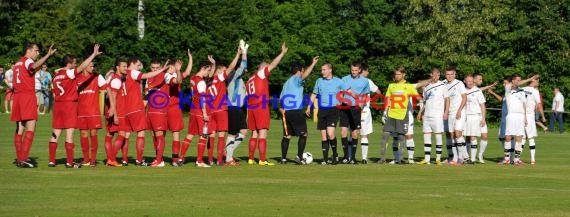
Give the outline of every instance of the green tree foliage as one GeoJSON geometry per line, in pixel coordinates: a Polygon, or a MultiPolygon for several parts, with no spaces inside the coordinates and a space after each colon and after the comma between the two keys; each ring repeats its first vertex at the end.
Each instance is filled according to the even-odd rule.
{"type": "MultiPolygon", "coordinates": [[[[26,42],[38,42],[44,50],[54,42],[59,51],[48,63],[52,69],[59,67],[62,57],[67,54],[83,57],[90,55],[93,43],[102,43],[104,54],[96,59],[97,69],[103,72],[112,67],[116,58],[141,57],[148,71],[148,63],[155,58],[162,60],[177,58],[186,61],[185,50],[190,49],[194,56],[194,71],[201,62],[205,62],[207,54],[213,54],[220,63],[227,64],[235,54],[238,40],[245,39],[251,46],[248,56],[250,74],[262,61],[270,61],[279,53],[281,42],[287,42],[290,51],[270,78],[271,94],[279,94],[282,85],[289,76],[289,67],[292,63],[309,64],[313,56],[321,55],[321,61],[306,82],[306,92],[309,93],[320,74],[321,63],[333,63],[336,75],[340,77],[348,74],[351,61],[363,61],[370,66],[371,78],[384,90],[391,81],[391,75],[395,67],[402,65],[408,69],[408,80],[413,81],[427,77],[428,70],[432,67],[458,66],[460,76],[476,72],[484,73],[487,83],[501,80],[504,75],[519,73],[526,77],[535,72],[541,75],[544,99],[552,98],[551,87],[560,86],[563,93],[570,93],[569,61],[570,49],[568,42],[570,35],[568,19],[570,15],[570,7],[564,0],[511,0],[507,1],[473,0],[388,0],[382,1],[360,0],[294,0],[286,1],[264,0],[224,1],[220,0],[194,1],[177,0],[165,1],[146,0],[144,13],[146,26],[145,37],[139,40],[137,29],[137,0],[115,0],[101,1],[79,0],[36,0],[32,1],[1,1],[0,6],[0,64],[6,66],[18,59],[26,42]]],[[[499,106],[491,99],[491,106],[499,106]]]]}

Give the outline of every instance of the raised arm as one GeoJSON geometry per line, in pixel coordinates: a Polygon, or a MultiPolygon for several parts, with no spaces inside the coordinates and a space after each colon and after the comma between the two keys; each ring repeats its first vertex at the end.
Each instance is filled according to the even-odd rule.
{"type": "Polygon", "coordinates": [[[168,65],[169,61],[167,60],[165,64],[164,64],[162,68],[158,69],[158,70],[147,73],[144,73],[141,78],[142,79],[146,79],[151,78],[156,76],[168,68],[168,65]]]}
{"type": "Polygon", "coordinates": [[[484,91],[490,88],[494,88],[498,83],[499,82],[494,82],[493,84],[483,87],[478,88],[482,91],[484,91]]]}
{"type": "Polygon", "coordinates": [[[234,58],[230,64],[229,64],[227,69],[225,73],[226,73],[226,75],[230,72],[234,70],[236,66],[241,53],[241,49],[239,46],[238,49],[234,58]]]}
{"type": "Polygon", "coordinates": [[[177,76],[172,82],[174,84],[179,84],[181,83],[183,79],[182,80],[182,75],[181,70],[182,62],[181,60],[177,60],[175,64],[175,72],[177,76]]]}
{"type": "MultiPolygon", "coordinates": [[[[240,66],[235,72],[234,77],[240,77],[244,72],[247,68],[247,51],[249,47],[249,44],[245,44],[244,42],[244,46],[241,49],[241,56],[242,54],[240,66]]],[[[241,45],[241,42],[240,43],[241,45]]]]}
{"type": "Polygon", "coordinates": [[[44,56],[33,64],[33,68],[36,69],[40,67],[46,62],[48,58],[54,54],[54,53],[58,50],[53,48],[54,45],[52,44],[49,48],[49,49],[45,56],[44,56]]]}
{"type": "Polygon", "coordinates": [[[91,62],[92,62],[95,57],[103,53],[99,51],[100,45],[98,44],[97,43],[94,47],[93,52],[88,58],[83,61],[77,69],[78,74],[79,73],[83,71],[84,69],[88,67],[91,62]]]}
{"type": "Polygon", "coordinates": [[[208,59],[212,65],[210,71],[209,73],[208,71],[208,77],[212,77],[214,74],[216,70],[216,62],[214,58],[213,59],[213,55],[208,55],[208,59]]]}
{"type": "Polygon", "coordinates": [[[519,87],[520,87],[527,83],[531,81],[539,78],[539,75],[536,74],[531,77],[527,79],[523,80],[522,79],[519,83],[519,87]]]}
{"type": "Polygon", "coordinates": [[[303,79],[301,80],[305,80],[310,74],[314,68],[314,67],[318,61],[319,60],[319,56],[314,56],[311,65],[305,70],[304,71],[301,78],[303,79]]]}
{"type": "MultiPolygon", "coordinates": [[[[190,76],[192,66],[193,62],[193,60],[192,55],[190,50],[188,48],[187,52],[188,58],[188,65],[185,70],[185,72],[181,75],[183,75],[182,77],[186,77],[190,76]]],[[[179,78],[181,79],[183,78],[179,78]]],[[[181,84],[181,80],[180,81],[181,84]]]]}
{"type": "Polygon", "coordinates": [[[503,98],[493,91],[492,88],[490,88],[486,90],[488,91],[488,92],[495,97],[498,101],[502,102],[503,98]]]}
{"type": "Polygon", "coordinates": [[[269,71],[272,71],[277,66],[284,56],[288,49],[285,43],[283,43],[281,47],[281,53],[270,63],[268,67],[269,71]]]}
{"type": "Polygon", "coordinates": [[[431,80],[432,79],[424,79],[426,80],[422,80],[418,81],[416,85],[415,86],[416,89],[418,89],[428,85],[431,80]]]}

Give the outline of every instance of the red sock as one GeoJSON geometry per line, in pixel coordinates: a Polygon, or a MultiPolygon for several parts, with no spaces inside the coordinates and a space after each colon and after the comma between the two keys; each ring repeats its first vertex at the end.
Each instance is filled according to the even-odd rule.
{"type": "Polygon", "coordinates": [[[203,163],[203,158],[204,152],[206,148],[206,139],[201,137],[199,140],[197,150],[197,162],[199,163],[203,163]]]}
{"type": "Polygon", "coordinates": [[[163,157],[165,146],[165,140],[164,136],[157,136],[157,153],[156,160],[157,162],[161,162],[163,161],[163,157]]]}
{"type": "Polygon", "coordinates": [[[80,144],[82,149],[83,157],[83,162],[90,162],[89,153],[89,141],[87,137],[81,137],[80,140],[80,144]]]}
{"type": "Polygon", "coordinates": [[[223,159],[225,150],[225,146],[224,137],[220,136],[218,137],[217,154],[217,161],[219,164],[223,163],[223,159]]]}
{"type": "Polygon", "coordinates": [[[90,156],[90,162],[93,166],[94,165],[96,161],[96,157],[98,149],[98,139],[97,135],[92,135],[90,139],[91,139],[90,150],[91,155],[90,156]]]}
{"type": "Polygon", "coordinates": [[[215,138],[213,137],[209,137],[209,141],[207,146],[208,150],[208,162],[213,162],[213,154],[215,138]]]}
{"type": "Polygon", "coordinates": [[[112,159],[112,152],[113,148],[112,143],[112,136],[108,135],[105,136],[105,141],[104,146],[106,154],[107,161],[110,161],[108,160],[112,159]]]}
{"type": "Polygon", "coordinates": [[[128,152],[129,144],[129,140],[128,138],[124,138],[124,141],[121,147],[122,153],[122,161],[128,162],[128,152]]]}
{"type": "Polygon", "coordinates": [[[66,142],[65,144],[66,156],[67,164],[69,165],[73,165],[74,157],[74,145],[75,144],[66,142]]]}
{"type": "Polygon", "coordinates": [[[174,162],[178,161],[179,156],[180,152],[180,141],[173,141],[172,144],[172,161],[174,162]]]}
{"type": "Polygon", "coordinates": [[[32,131],[26,131],[24,137],[23,144],[23,148],[21,151],[22,157],[21,155],[22,161],[29,159],[29,155],[33,141],[34,137],[34,132],[32,131]]]}
{"type": "Polygon", "coordinates": [[[153,146],[155,151],[155,155],[158,150],[158,139],[157,137],[159,136],[153,136],[153,146]]]}
{"type": "Polygon", "coordinates": [[[17,161],[21,161],[26,159],[22,159],[22,140],[22,135],[16,133],[14,136],[14,144],[17,158],[17,161]]]}
{"type": "Polygon", "coordinates": [[[185,159],[186,154],[190,146],[192,141],[189,139],[184,139],[183,144],[182,142],[182,147],[179,158],[184,161],[185,159]]]}
{"type": "MultiPolygon", "coordinates": [[[[118,152],[124,145],[125,139],[123,136],[119,135],[118,135],[112,147],[111,152],[112,153],[109,160],[113,162],[117,160],[116,159],[118,152]]],[[[124,152],[123,153],[124,155],[124,152]]]]}
{"type": "Polygon", "coordinates": [[[144,137],[137,137],[136,144],[137,160],[142,163],[143,157],[145,139],[144,137]]]}
{"type": "Polygon", "coordinates": [[[257,138],[251,138],[250,137],[248,146],[249,154],[249,159],[252,160],[254,159],[254,155],[257,144],[256,145],[257,141],[257,138]]]}
{"type": "Polygon", "coordinates": [[[261,137],[258,141],[259,145],[259,151],[260,157],[260,161],[266,161],[266,148],[267,142],[265,138],[261,139],[261,137]]]}
{"type": "Polygon", "coordinates": [[[49,162],[51,163],[55,163],[56,161],[56,155],[57,145],[59,145],[55,142],[50,142],[49,145],[49,162]]]}

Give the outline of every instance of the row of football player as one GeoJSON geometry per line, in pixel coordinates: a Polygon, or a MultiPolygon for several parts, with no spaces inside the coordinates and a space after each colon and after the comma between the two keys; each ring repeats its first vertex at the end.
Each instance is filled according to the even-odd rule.
{"type": "MultiPolygon", "coordinates": [[[[182,75],[180,61],[160,67],[159,63],[150,64],[153,72],[140,74],[141,61],[135,58],[128,62],[118,61],[116,65],[116,72],[106,80],[92,73],[92,60],[100,53],[96,44],[93,54],[76,69],[74,56],[67,56],[65,60],[66,66],[58,72],[53,82],[58,86],[54,90],[59,106],[54,106],[53,136],[50,142],[50,166],[55,165],[55,150],[57,146],[57,140],[62,129],[67,130],[66,143],[67,160],[66,167],[78,167],[73,161],[73,147],[72,134],[75,127],[82,129],[82,147],[85,158],[83,164],[94,165],[97,143],[95,130],[101,126],[94,117],[99,116],[95,110],[82,115],[80,111],[95,104],[98,100],[80,100],[81,96],[97,92],[97,89],[109,88],[108,131],[105,143],[108,165],[117,166],[121,165],[114,160],[119,149],[124,148],[126,132],[137,132],[137,164],[144,165],[142,158],[144,147],[144,130],[148,127],[153,129],[157,158],[151,166],[163,166],[162,156],[164,149],[164,132],[167,128],[174,132],[173,153],[174,165],[180,165],[194,135],[200,135],[205,123],[212,123],[210,139],[215,138],[214,131],[218,133],[218,164],[222,164],[221,156],[226,153],[226,165],[237,165],[231,154],[245,135],[245,118],[240,109],[231,107],[210,113],[204,109],[192,109],[188,134],[183,143],[180,151],[180,143],[177,137],[182,124],[178,121],[168,120],[180,120],[180,109],[171,109],[178,105],[176,101],[182,78],[190,76],[192,56],[188,51],[189,65],[182,75]],[[160,86],[167,88],[164,92],[170,92],[170,105],[166,108],[148,112],[150,126],[147,126],[140,94],[136,89],[140,86],[140,79],[149,79],[150,90],[160,86]],[[223,138],[226,124],[230,125],[230,135],[224,146],[223,138]],[[74,84],[76,74],[85,76],[85,83],[78,79],[74,84]],[[73,114],[79,114],[77,123],[63,120],[74,120],[73,114]],[[228,112],[231,113],[229,123],[223,123],[228,112]],[[160,75],[155,86],[151,85],[154,77],[160,75]],[[72,112],[78,108],[74,101],[80,101],[78,113],[72,112]],[[118,134],[117,139],[111,144],[113,134],[118,134]],[[87,142],[91,132],[91,149],[87,142]],[[78,85],[80,90],[73,91],[78,85]],[[89,85],[96,90],[88,89],[89,85]]],[[[241,77],[247,63],[246,54],[248,45],[241,41],[236,56],[228,67],[216,66],[214,60],[210,57],[211,65],[202,65],[198,73],[192,77],[191,85],[194,92],[205,93],[207,88],[211,93],[223,96],[225,87],[224,82],[229,75],[237,88],[230,90],[228,94],[237,94],[246,89],[241,77]],[[207,87],[203,79],[209,75],[218,80],[211,83],[219,85],[207,87]],[[242,59],[239,69],[233,72],[240,54],[242,59]]],[[[361,104],[335,113],[336,107],[326,108],[322,108],[319,114],[319,128],[324,136],[323,143],[331,143],[334,139],[335,117],[340,116],[342,131],[343,150],[345,150],[345,162],[354,162],[355,149],[349,148],[346,132],[349,124],[354,138],[358,138],[359,123],[349,120],[359,120],[361,104]],[[328,132],[331,127],[333,132],[331,137],[328,132]]],[[[323,77],[318,80],[313,91],[312,102],[318,95],[333,91],[349,90],[359,94],[370,92],[370,81],[362,76],[363,68],[361,64],[351,64],[351,74],[341,80],[332,76],[332,65],[324,64],[321,69],[323,77]]],[[[268,109],[248,110],[248,128],[253,132],[249,144],[250,159],[248,163],[253,164],[253,153],[259,143],[260,155],[260,165],[273,165],[265,159],[266,137],[269,121],[268,109]]],[[[12,114],[12,120],[17,121],[18,129],[14,138],[19,166],[31,166],[27,160],[31,144],[27,145],[33,137],[33,130],[37,117],[23,112],[12,114]],[[25,125],[26,135],[22,140],[25,125]]],[[[282,51],[270,64],[262,63],[256,72],[247,83],[247,94],[268,95],[267,80],[268,73],[280,62],[288,48],[282,44],[282,51]]],[[[22,77],[33,75],[33,68],[46,60],[56,49],[51,49],[37,64],[32,61],[37,55],[37,45],[26,46],[26,54],[15,67],[18,72],[28,70],[28,73],[22,73],[22,77]]],[[[298,67],[284,87],[282,94],[303,92],[302,82],[308,75],[318,60],[316,56],[307,70],[298,67]],[[288,82],[297,85],[288,91],[288,82]]],[[[284,118],[286,132],[282,142],[282,148],[287,147],[290,135],[301,135],[300,144],[306,143],[306,130],[296,126],[287,127],[287,123],[293,121],[298,109],[291,111],[283,110],[284,118]]],[[[198,167],[208,167],[202,160],[207,136],[201,136],[198,145],[198,167]]],[[[405,72],[402,68],[395,71],[395,80],[401,83],[405,72]]],[[[17,93],[26,93],[27,87],[15,81],[17,93]]],[[[397,113],[398,108],[387,109],[388,120],[397,113]]],[[[337,162],[336,144],[331,144],[334,153],[331,164],[337,162]]],[[[260,104],[260,101],[250,97],[248,104],[260,104]]],[[[296,155],[302,163],[302,150],[296,155]]],[[[388,88],[387,97],[393,88],[397,83],[388,88]]],[[[399,125],[395,123],[393,131],[398,131],[399,125]]],[[[355,147],[357,142],[353,141],[350,147],[355,147]]],[[[418,82],[413,89],[422,86],[418,82]]],[[[328,156],[323,152],[326,164],[328,156]]],[[[16,81],[20,81],[19,72],[16,81]]],[[[200,103],[194,98],[194,103],[200,103]]],[[[390,128],[383,131],[390,132],[390,128]]]]}

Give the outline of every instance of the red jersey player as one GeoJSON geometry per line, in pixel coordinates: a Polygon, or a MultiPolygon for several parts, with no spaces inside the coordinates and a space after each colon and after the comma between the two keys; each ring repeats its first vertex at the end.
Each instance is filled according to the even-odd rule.
{"type": "MultiPolygon", "coordinates": [[[[228,105],[226,83],[228,77],[228,73],[234,70],[241,53],[240,47],[239,47],[236,55],[228,67],[221,65],[217,65],[212,77],[213,81],[207,88],[207,94],[213,97],[213,102],[212,107],[209,112],[210,116],[209,125],[208,127],[211,128],[212,132],[209,137],[210,146],[208,152],[209,164],[213,166],[213,150],[216,134],[218,139],[217,148],[217,165],[221,167],[224,163],[223,159],[225,148],[225,141],[224,143],[225,134],[228,130],[228,105]],[[225,103],[222,101],[226,100],[225,103]]],[[[217,62],[212,58],[211,60],[214,65],[217,62]]]]}
{"type": "Polygon", "coordinates": [[[56,49],[53,49],[53,45],[49,48],[48,53],[35,63],[34,61],[40,53],[37,44],[25,44],[24,55],[12,66],[13,74],[12,86],[14,91],[11,115],[11,121],[16,122],[16,132],[14,136],[14,144],[16,151],[16,164],[18,167],[31,168],[36,167],[29,158],[29,154],[33,140],[37,118],[38,117],[37,108],[38,107],[35,95],[35,69],[39,68],[48,58],[56,52],[56,49]],[[24,130],[26,131],[24,136],[24,130]]]}
{"type": "MultiPolygon", "coordinates": [[[[173,68],[169,68],[165,74],[162,81],[157,85],[162,85],[161,89],[162,93],[154,93],[159,95],[151,95],[149,98],[149,121],[155,121],[160,122],[163,120],[151,120],[157,118],[164,119],[164,126],[161,130],[156,128],[156,124],[152,123],[153,133],[155,138],[157,155],[151,166],[158,167],[164,166],[163,157],[164,149],[165,145],[164,136],[166,129],[171,130],[173,138],[172,143],[172,166],[181,166],[183,163],[179,163],[180,145],[180,131],[184,128],[182,112],[179,105],[180,100],[179,96],[181,88],[180,84],[182,83],[183,78],[189,76],[192,63],[192,57],[190,52],[188,49],[188,65],[184,74],[182,75],[180,71],[182,63],[180,60],[176,61],[173,68]],[[150,111],[161,108],[164,114],[160,115],[153,115],[150,111]],[[163,97],[168,97],[168,104],[164,105],[164,101],[163,97]],[[156,116],[153,118],[150,116],[156,116]]],[[[154,80],[149,79],[149,86],[156,87],[154,80]]]]}
{"type": "MultiPolygon", "coordinates": [[[[137,154],[136,163],[139,166],[147,166],[143,159],[145,129],[147,128],[146,118],[140,85],[141,79],[147,79],[156,76],[166,69],[168,63],[158,70],[147,73],[143,73],[139,71],[142,64],[138,58],[132,58],[129,62],[129,67],[124,71],[120,71],[122,74],[120,79],[115,77],[110,81],[111,91],[111,97],[114,97],[116,102],[114,106],[110,109],[109,114],[115,116],[114,122],[119,124],[119,134],[114,143],[112,150],[113,150],[111,160],[114,160],[119,149],[123,146],[126,132],[137,132],[136,147],[137,154]]],[[[114,166],[118,163],[108,160],[108,165],[114,166]]]]}
{"type": "Polygon", "coordinates": [[[111,70],[106,74],[106,79],[109,84],[106,91],[105,98],[105,102],[104,109],[106,124],[106,132],[104,147],[107,155],[105,163],[109,166],[119,166],[128,165],[128,139],[130,135],[130,131],[125,134],[124,142],[121,147],[123,164],[117,164],[115,157],[110,157],[113,156],[113,151],[117,151],[119,150],[114,150],[112,142],[114,135],[119,132],[119,126],[118,122],[119,121],[115,122],[115,118],[117,117],[116,112],[110,108],[116,108],[116,97],[111,97],[112,91],[110,86],[110,82],[115,78],[121,80],[122,76],[121,77],[121,72],[127,70],[127,62],[118,58],[115,63],[115,71],[111,70]]]}
{"type": "Polygon", "coordinates": [[[181,151],[181,160],[184,160],[184,155],[191,142],[194,135],[200,135],[200,137],[197,148],[197,157],[196,166],[201,167],[211,167],[203,162],[203,157],[206,146],[206,137],[211,131],[208,127],[207,132],[203,132],[205,125],[209,120],[206,106],[202,102],[205,95],[207,86],[204,79],[213,67],[208,64],[202,64],[197,74],[191,77],[192,99],[192,104],[190,110],[189,126],[188,133],[183,143],[183,147],[181,151]]]}
{"type": "Polygon", "coordinates": [[[98,148],[98,143],[97,130],[102,128],[99,98],[99,90],[105,90],[108,86],[106,79],[100,74],[94,72],[94,63],[90,63],[82,73],[77,76],[77,82],[79,95],[78,98],[78,127],[80,130],[80,139],[83,155],[83,161],[82,166],[96,166],[96,156],[98,148]]]}
{"type": "Polygon", "coordinates": [[[64,57],[65,68],[62,69],[56,72],[52,81],[54,85],[53,91],[54,101],[53,116],[52,125],[53,129],[52,136],[49,142],[49,167],[56,167],[55,156],[57,148],[57,143],[63,129],[66,131],[65,147],[66,153],[66,168],[77,168],[81,166],[81,164],[74,163],[74,151],[73,134],[74,130],[77,126],[78,112],[77,104],[78,98],[78,88],[76,78],[76,76],[84,70],[92,61],[95,57],[101,54],[98,43],[96,44],[92,53],[80,66],[76,68],[76,56],[68,55],[64,57]]]}
{"type": "Polygon", "coordinates": [[[274,164],[267,161],[266,156],[266,147],[267,143],[266,138],[270,123],[270,116],[269,105],[262,105],[264,101],[268,100],[269,98],[268,76],[270,75],[270,71],[274,69],[279,63],[288,50],[284,42],[281,47],[282,49],[281,53],[269,64],[262,62],[257,71],[255,72],[246,83],[248,110],[248,127],[252,132],[252,136],[249,141],[248,147],[249,151],[249,157],[248,164],[252,165],[255,163],[254,156],[256,146],[259,145],[259,152],[260,158],[258,164],[262,166],[272,166],[274,164]]]}

